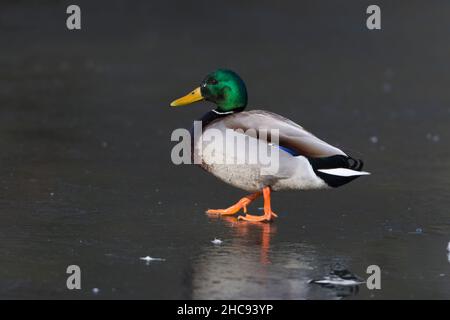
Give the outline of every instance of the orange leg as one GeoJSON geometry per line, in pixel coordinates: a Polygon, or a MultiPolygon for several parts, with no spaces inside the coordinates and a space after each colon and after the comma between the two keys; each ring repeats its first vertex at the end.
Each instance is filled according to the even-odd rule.
{"type": "Polygon", "coordinates": [[[264,203],[264,215],[262,216],[256,216],[247,214],[244,216],[239,216],[238,219],[241,220],[256,222],[269,222],[274,218],[278,216],[272,211],[271,206],[271,192],[270,187],[264,187],[263,189],[264,203]]]}
{"type": "Polygon", "coordinates": [[[225,209],[210,209],[205,212],[209,214],[228,215],[233,215],[240,211],[242,208],[245,214],[246,212],[247,214],[247,206],[261,195],[261,192],[258,192],[248,195],[241,199],[235,204],[225,209]]]}

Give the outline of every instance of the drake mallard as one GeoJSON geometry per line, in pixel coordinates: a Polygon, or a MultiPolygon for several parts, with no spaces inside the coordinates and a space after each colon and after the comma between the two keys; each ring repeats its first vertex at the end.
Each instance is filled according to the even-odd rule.
{"type": "Polygon", "coordinates": [[[212,102],[217,106],[200,119],[202,128],[201,135],[192,137],[193,157],[198,157],[200,166],[226,183],[251,193],[226,209],[208,209],[207,214],[226,215],[234,215],[242,209],[246,215],[237,218],[245,221],[268,222],[277,217],[271,207],[271,192],[285,190],[303,190],[335,188],[348,183],[358,177],[370,173],[362,171],[364,161],[352,158],[338,148],[323,141],[292,121],[272,112],[261,110],[245,111],[247,104],[247,90],[244,82],[233,70],[219,69],[206,76],[198,88],[171,103],[173,107],[186,105],[203,100],[212,102]],[[230,152],[230,149],[223,147],[223,142],[218,139],[202,139],[212,132],[222,133],[226,143],[234,143],[236,138],[255,139],[271,152],[277,151],[278,169],[275,173],[263,174],[263,163],[238,162],[249,157],[250,149],[237,146],[237,152],[230,152]],[[260,216],[247,214],[247,206],[262,194],[264,198],[264,215],[260,216]],[[259,137],[273,129],[278,130],[278,142],[270,138],[263,140],[259,137]],[[256,136],[247,134],[249,129],[255,130],[256,136]],[[233,161],[216,161],[218,155],[224,159],[233,161]]]}

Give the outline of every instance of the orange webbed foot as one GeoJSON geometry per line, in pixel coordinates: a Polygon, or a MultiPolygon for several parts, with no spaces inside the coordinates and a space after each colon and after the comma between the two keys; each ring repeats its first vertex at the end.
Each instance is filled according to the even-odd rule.
{"type": "Polygon", "coordinates": [[[257,192],[255,193],[247,196],[241,199],[235,204],[225,209],[210,209],[206,211],[207,214],[216,215],[222,215],[226,216],[229,215],[233,215],[237,213],[242,209],[243,209],[244,213],[247,213],[247,206],[253,201],[261,195],[261,192],[257,192]]]}
{"type": "Polygon", "coordinates": [[[237,220],[241,220],[253,222],[269,222],[278,217],[278,215],[273,212],[271,208],[271,192],[270,187],[264,187],[263,189],[264,201],[264,215],[260,216],[246,214],[245,216],[239,216],[237,220]]]}

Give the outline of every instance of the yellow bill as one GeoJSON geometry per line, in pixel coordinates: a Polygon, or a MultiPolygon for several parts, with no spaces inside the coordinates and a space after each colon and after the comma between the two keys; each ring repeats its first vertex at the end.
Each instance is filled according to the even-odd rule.
{"type": "Polygon", "coordinates": [[[201,88],[199,87],[194,90],[188,94],[178,99],[171,102],[170,106],[174,107],[186,105],[199,101],[204,99],[204,98],[201,93],[201,88]]]}

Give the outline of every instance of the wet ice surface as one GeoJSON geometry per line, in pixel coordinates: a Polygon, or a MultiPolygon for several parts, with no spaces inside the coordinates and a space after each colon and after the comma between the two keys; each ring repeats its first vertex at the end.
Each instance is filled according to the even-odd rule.
{"type": "MultiPolygon", "coordinates": [[[[88,29],[70,35],[61,26],[60,7],[52,4],[26,8],[25,3],[5,1],[0,11],[0,39],[4,44],[0,58],[0,158],[0,298],[200,298],[215,299],[240,298],[311,299],[450,298],[450,265],[445,248],[449,242],[450,174],[450,98],[448,94],[448,20],[441,5],[411,5],[405,16],[403,8],[390,5],[385,19],[390,29],[368,34],[363,24],[358,28],[364,9],[356,3],[301,7],[270,7],[270,2],[258,2],[258,11],[223,3],[216,9],[225,23],[212,23],[209,14],[186,5],[175,12],[170,4],[79,2],[90,18],[88,29]],[[373,174],[335,191],[274,193],[272,205],[279,217],[274,224],[253,224],[231,218],[211,218],[204,214],[206,208],[222,208],[240,199],[244,193],[229,187],[196,167],[177,167],[170,163],[170,134],[174,128],[187,127],[210,108],[205,104],[174,110],[167,102],[192,89],[210,69],[225,65],[239,71],[248,83],[251,105],[274,111],[301,123],[322,138],[365,160],[365,169],[373,174]],[[382,291],[369,291],[364,284],[351,291],[308,284],[308,280],[324,278],[337,263],[365,280],[367,265],[380,265],[382,291]],[[78,264],[82,271],[82,291],[66,290],[67,265],[78,264]],[[166,259],[149,263],[139,258],[148,256],[166,259]],[[219,246],[210,243],[216,238],[223,241],[219,246]]],[[[250,213],[259,214],[260,201],[249,208],[250,213]]]]}

